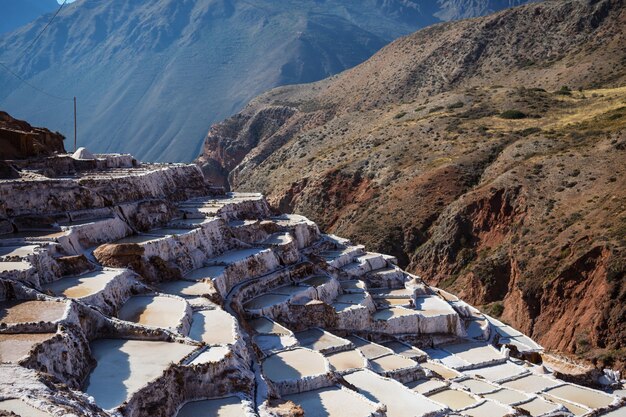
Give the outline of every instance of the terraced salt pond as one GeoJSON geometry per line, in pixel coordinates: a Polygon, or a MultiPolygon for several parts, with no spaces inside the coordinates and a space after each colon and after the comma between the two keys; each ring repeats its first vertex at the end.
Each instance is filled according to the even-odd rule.
{"type": "Polygon", "coordinates": [[[277,233],[273,234],[261,243],[262,245],[275,246],[281,245],[285,245],[293,241],[293,239],[289,233],[285,232],[283,233],[277,233]]]}
{"type": "Polygon", "coordinates": [[[414,310],[402,307],[391,307],[391,308],[379,310],[371,316],[376,320],[385,321],[396,317],[409,316],[417,316],[417,312],[414,310]]]}
{"type": "Polygon", "coordinates": [[[204,342],[211,345],[230,344],[234,343],[235,339],[235,321],[234,317],[225,311],[220,309],[213,310],[205,310],[197,312],[192,315],[192,325],[189,333],[189,337],[195,340],[204,342]]]}
{"type": "Polygon", "coordinates": [[[409,388],[421,394],[425,394],[442,389],[449,386],[443,381],[435,379],[420,379],[418,380],[404,384],[409,388]]]}
{"type": "Polygon", "coordinates": [[[161,296],[133,296],[121,308],[118,315],[119,319],[155,327],[163,327],[175,330],[178,326],[185,314],[187,305],[183,300],[161,296]]]}
{"type": "Polygon", "coordinates": [[[308,376],[319,375],[323,374],[327,372],[327,363],[324,357],[320,353],[302,348],[297,348],[293,350],[284,351],[274,355],[270,356],[264,360],[262,365],[263,373],[272,381],[276,382],[300,379],[308,376]]]}
{"type": "Polygon", "coordinates": [[[290,297],[289,295],[275,294],[264,294],[251,300],[247,302],[244,306],[246,310],[259,310],[278,304],[282,303],[287,301],[290,297]]]}
{"type": "Polygon", "coordinates": [[[214,265],[228,265],[236,263],[244,260],[247,258],[260,254],[260,253],[269,250],[262,248],[246,248],[244,249],[240,249],[227,252],[219,256],[208,261],[209,264],[214,265]]]}
{"type": "Polygon", "coordinates": [[[33,267],[29,262],[23,261],[2,261],[0,264],[0,272],[19,271],[26,271],[33,267]]]}
{"type": "Polygon", "coordinates": [[[212,362],[218,362],[224,359],[226,355],[230,353],[231,349],[227,346],[212,346],[207,349],[194,358],[189,364],[194,365],[202,364],[212,362]]]}
{"type": "Polygon", "coordinates": [[[492,392],[497,389],[497,387],[480,380],[476,379],[469,379],[458,382],[464,386],[468,388],[472,393],[477,394],[483,394],[487,393],[492,392]]]}
{"type": "Polygon", "coordinates": [[[491,401],[486,401],[481,404],[475,407],[463,410],[463,414],[465,414],[474,417],[483,417],[487,416],[492,417],[503,417],[512,414],[511,410],[496,403],[491,401]]]}
{"type": "Polygon", "coordinates": [[[214,266],[210,266],[196,269],[191,271],[183,277],[187,280],[196,281],[208,280],[212,280],[221,275],[226,271],[226,267],[222,265],[218,265],[214,266]]]}
{"type": "Polygon", "coordinates": [[[358,371],[344,376],[345,380],[359,389],[360,392],[372,401],[387,404],[387,415],[397,417],[416,417],[443,410],[443,407],[420,394],[407,388],[395,381],[381,377],[369,371],[358,371]]]}
{"type": "Polygon", "coordinates": [[[13,324],[39,322],[55,322],[63,318],[66,308],[66,304],[62,302],[46,301],[10,301],[0,303],[0,324],[13,324]]]}
{"type": "Polygon", "coordinates": [[[496,382],[528,373],[526,369],[509,361],[505,363],[468,370],[463,372],[471,376],[480,376],[485,379],[492,382],[496,382]]]}
{"type": "Polygon", "coordinates": [[[533,393],[543,391],[549,388],[554,387],[561,383],[548,378],[537,375],[528,375],[517,379],[501,384],[502,386],[516,390],[528,393],[533,393]]]}
{"type": "Polygon", "coordinates": [[[445,379],[453,379],[459,377],[461,374],[451,369],[437,363],[431,362],[426,362],[421,364],[422,367],[430,370],[436,373],[445,379]]]}
{"type": "Polygon", "coordinates": [[[296,333],[295,335],[301,346],[314,350],[319,351],[346,346],[350,344],[350,342],[319,329],[311,329],[296,333]]]}
{"type": "Polygon", "coordinates": [[[288,329],[273,321],[264,317],[259,318],[251,320],[250,319],[249,324],[257,333],[262,334],[290,335],[291,333],[288,329]]]}
{"type": "Polygon", "coordinates": [[[350,350],[327,355],[328,360],[335,371],[341,372],[353,369],[360,369],[366,366],[365,358],[356,350],[350,350]]]}
{"type": "Polygon", "coordinates": [[[195,282],[183,280],[168,282],[159,285],[160,292],[176,295],[183,297],[199,297],[212,293],[212,287],[208,284],[204,282],[195,282]]]}
{"type": "Polygon", "coordinates": [[[562,405],[567,408],[570,412],[576,416],[581,416],[589,412],[589,410],[583,407],[553,396],[546,394],[542,394],[542,397],[554,403],[562,405]]]}
{"type": "Polygon", "coordinates": [[[424,316],[429,317],[436,316],[444,314],[450,314],[454,315],[455,313],[454,309],[446,302],[440,298],[435,296],[426,296],[422,297],[416,297],[415,302],[415,308],[418,312],[424,316]]]}
{"type": "Polygon", "coordinates": [[[419,361],[423,360],[427,357],[426,353],[420,350],[413,347],[400,342],[394,341],[382,343],[382,347],[383,346],[390,349],[397,354],[414,360],[419,361]]]}
{"type": "Polygon", "coordinates": [[[170,236],[175,236],[184,234],[189,232],[194,229],[183,229],[165,228],[160,229],[154,229],[142,234],[138,234],[129,236],[119,240],[114,243],[119,244],[143,244],[155,240],[161,239],[170,236]]]}
{"type": "Polygon", "coordinates": [[[84,391],[89,395],[95,398],[96,403],[104,409],[110,409],[119,405],[131,395],[149,382],[160,376],[172,363],[177,363],[192,352],[196,347],[178,343],[113,339],[100,339],[91,343],[91,352],[97,363],[85,385],[84,391]]]}
{"type": "Polygon", "coordinates": [[[27,355],[34,346],[47,340],[55,336],[55,333],[39,333],[35,334],[0,334],[0,362],[6,362],[15,363],[27,355]]]}
{"type": "Polygon", "coordinates": [[[367,359],[372,359],[393,353],[393,351],[387,348],[380,345],[368,342],[363,339],[353,336],[347,337],[367,359]]]}
{"type": "Polygon", "coordinates": [[[444,346],[443,349],[453,354],[457,357],[471,364],[478,364],[496,361],[502,361],[506,358],[490,345],[483,343],[468,342],[457,344],[444,346]]]}
{"type": "Polygon", "coordinates": [[[75,277],[67,277],[49,284],[43,286],[44,290],[51,291],[54,295],[78,299],[93,295],[105,289],[105,287],[117,277],[123,271],[108,269],[106,270],[98,271],[75,277]]]}
{"type": "Polygon", "coordinates": [[[516,406],[530,413],[531,416],[535,417],[540,416],[556,411],[559,407],[558,405],[544,400],[540,398],[536,398],[532,400],[516,406]]]}
{"type": "Polygon", "coordinates": [[[327,283],[331,281],[331,278],[326,276],[319,275],[317,276],[313,276],[304,280],[303,283],[310,286],[314,287],[318,287],[327,283]]]}
{"type": "Polygon", "coordinates": [[[285,396],[284,399],[293,401],[297,405],[301,406],[306,417],[370,417],[375,411],[375,405],[366,401],[359,395],[337,387],[330,387],[298,394],[285,396]]]}
{"type": "Polygon", "coordinates": [[[0,258],[9,257],[16,257],[23,258],[33,254],[38,247],[37,245],[26,245],[24,246],[0,246],[0,258]]]}
{"type": "Polygon", "coordinates": [[[466,392],[452,389],[445,389],[434,394],[427,396],[432,400],[445,405],[454,410],[458,410],[469,407],[477,403],[479,401],[466,392]]]}
{"type": "Polygon", "coordinates": [[[546,391],[548,395],[560,398],[564,400],[590,408],[600,408],[609,406],[614,400],[612,397],[599,391],[588,389],[570,384],[566,384],[546,391]]]}
{"type": "Polygon", "coordinates": [[[405,357],[393,354],[390,354],[370,360],[370,362],[374,371],[380,373],[389,372],[401,369],[412,368],[417,367],[417,363],[414,361],[405,357]]]}
{"type": "Polygon", "coordinates": [[[508,389],[504,388],[497,391],[487,394],[483,394],[483,397],[489,399],[497,401],[506,404],[512,404],[528,400],[528,396],[522,393],[508,389]]]}
{"type": "Polygon", "coordinates": [[[195,401],[186,403],[180,410],[177,415],[177,417],[240,417],[246,413],[240,399],[237,397],[229,397],[227,398],[218,399],[195,401]]]}
{"type": "Polygon", "coordinates": [[[14,413],[19,416],[38,417],[50,417],[50,415],[42,411],[37,409],[22,401],[18,399],[9,399],[7,400],[0,401],[0,411],[10,412],[14,413]]]}

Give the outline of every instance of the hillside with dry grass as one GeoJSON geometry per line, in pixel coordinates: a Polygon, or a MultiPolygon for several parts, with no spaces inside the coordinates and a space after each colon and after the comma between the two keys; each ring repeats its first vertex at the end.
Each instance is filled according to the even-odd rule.
{"type": "Polygon", "coordinates": [[[275,89],[252,101],[241,113],[210,128],[199,163],[210,180],[242,191],[256,190],[266,193],[275,207],[309,216],[330,232],[349,237],[376,250],[396,255],[402,263],[431,283],[453,291],[531,336],[550,350],[583,357],[603,366],[624,366],[626,355],[626,292],[624,276],[626,268],[626,48],[626,9],[622,0],[566,0],[532,4],[481,18],[436,25],[394,42],[360,66],[319,83],[275,89]]]}

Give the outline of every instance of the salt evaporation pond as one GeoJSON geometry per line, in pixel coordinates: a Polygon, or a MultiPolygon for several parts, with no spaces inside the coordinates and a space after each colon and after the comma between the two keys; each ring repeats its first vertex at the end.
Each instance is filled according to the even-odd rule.
{"type": "Polygon", "coordinates": [[[454,410],[459,410],[473,405],[477,403],[477,399],[476,399],[466,392],[452,389],[445,389],[434,394],[427,396],[431,399],[435,401],[443,404],[454,410]]]}
{"type": "Polygon", "coordinates": [[[186,403],[180,410],[177,415],[177,417],[240,417],[244,415],[245,411],[240,399],[237,397],[229,397],[227,398],[195,401],[186,403]]]}
{"type": "Polygon", "coordinates": [[[314,329],[316,328],[296,333],[295,335],[301,346],[319,351],[331,348],[336,348],[350,344],[350,342],[319,329],[314,329]]]}
{"type": "Polygon", "coordinates": [[[417,367],[417,363],[412,360],[399,355],[391,354],[370,360],[372,365],[372,369],[376,372],[380,373],[393,371],[403,369],[417,367]]]}
{"type": "Polygon", "coordinates": [[[461,374],[451,369],[439,364],[432,362],[428,362],[420,364],[423,368],[429,369],[434,372],[438,374],[445,379],[453,379],[459,377],[461,374]]]}
{"type": "Polygon", "coordinates": [[[267,334],[286,335],[290,335],[291,333],[289,330],[275,322],[265,317],[261,317],[256,319],[250,320],[248,324],[259,334],[267,334]]]}
{"type": "Polygon", "coordinates": [[[34,346],[47,340],[55,336],[55,333],[39,333],[35,334],[0,334],[0,362],[4,362],[15,363],[28,354],[34,346]]]}
{"type": "Polygon", "coordinates": [[[368,342],[358,337],[350,336],[352,337],[347,337],[367,359],[372,359],[393,353],[392,350],[377,344],[368,342]]]}
{"type": "Polygon", "coordinates": [[[113,339],[99,339],[90,344],[92,354],[98,363],[91,373],[85,387],[85,393],[95,398],[96,404],[105,409],[111,409],[119,405],[132,394],[159,376],[173,363],[177,363],[193,351],[196,347],[178,343],[113,339]]]}
{"type": "Polygon", "coordinates": [[[230,347],[225,346],[213,346],[201,353],[196,357],[188,364],[193,365],[197,365],[212,362],[218,362],[224,359],[227,354],[231,353],[230,347]]]}
{"type": "Polygon", "coordinates": [[[159,286],[160,292],[176,295],[183,297],[199,297],[212,293],[212,287],[208,284],[204,282],[195,282],[183,280],[161,283],[159,286]]]}
{"type": "Polygon", "coordinates": [[[64,296],[70,298],[82,298],[90,296],[103,290],[107,284],[114,280],[122,271],[116,270],[102,270],[75,277],[67,277],[44,286],[44,290],[49,290],[57,296],[64,296]]]}
{"type": "Polygon", "coordinates": [[[537,375],[528,375],[517,379],[501,384],[502,386],[516,390],[521,391],[528,393],[533,393],[542,391],[548,388],[555,387],[561,383],[551,379],[537,375]]]}
{"type": "Polygon", "coordinates": [[[235,321],[232,315],[221,309],[205,310],[194,313],[192,317],[192,323],[189,335],[192,339],[213,345],[228,344],[234,343],[235,321]]]}
{"type": "Polygon", "coordinates": [[[23,258],[34,253],[38,246],[34,245],[27,245],[23,246],[0,246],[0,257],[19,257],[23,258]]]}
{"type": "Polygon", "coordinates": [[[463,410],[463,414],[474,417],[483,417],[487,416],[492,417],[504,417],[513,413],[509,409],[491,401],[487,401],[473,408],[463,410]]]}
{"type": "Polygon", "coordinates": [[[592,409],[606,407],[613,403],[614,398],[599,391],[588,389],[570,384],[566,384],[549,390],[548,389],[547,394],[563,399],[567,401],[576,403],[592,409]]]}
{"type": "Polygon", "coordinates": [[[559,406],[553,403],[551,403],[540,398],[535,398],[535,399],[517,406],[518,407],[528,412],[531,416],[536,417],[544,415],[555,411],[559,406]]]}
{"type": "Polygon", "coordinates": [[[306,417],[370,417],[375,411],[374,404],[369,403],[357,395],[337,387],[330,387],[298,394],[290,395],[284,397],[285,400],[290,400],[301,406],[306,417]]]}
{"type": "Polygon", "coordinates": [[[485,398],[497,401],[506,404],[512,404],[527,400],[528,400],[528,396],[520,392],[504,388],[497,391],[483,395],[485,398]]]}
{"type": "Polygon", "coordinates": [[[387,342],[382,344],[383,346],[393,350],[396,354],[415,360],[426,357],[426,354],[420,350],[417,349],[400,342],[396,341],[387,342]]]}
{"type": "Polygon", "coordinates": [[[0,323],[5,324],[13,324],[39,322],[55,322],[59,320],[65,315],[66,304],[62,302],[46,301],[10,301],[0,303],[0,323]]]}
{"type": "Polygon", "coordinates": [[[134,296],[127,301],[120,310],[118,317],[122,320],[129,321],[149,326],[169,328],[174,330],[178,326],[186,311],[186,303],[182,300],[169,297],[159,296],[134,296]]]}
{"type": "Polygon", "coordinates": [[[50,417],[50,415],[42,411],[37,409],[18,399],[10,399],[6,400],[0,401],[0,411],[12,412],[19,416],[36,417],[50,417]]]}
{"type": "Polygon", "coordinates": [[[360,369],[365,367],[365,359],[358,351],[354,350],[345,351],[333,354],[326,356],[335,371],[341,372],[346,371],[352,369],[360,369]]]}
{"type": "Polygon", "coordinates": [[[387,415],[397,417],[414,417],[434,413],[443,409],[443,407],[433,402],[422,395],[403,386],[395,381],[380,377],[372,372],[366,371],[357,371],[344,377],[347,382],[357,387],[362,394],[372,401],[387,404],[387,415]]]}
{"type": "Polygon", "coordinates": [[[570,412],[576,416],[580,416],[584,415],[590,411],[585,408],[559,398],[551,396],[547,394],[541,394],[544,398],[558,404],[562,405],[567,408],[570,412]]]}
{"type": "Polygon", "coordinates": [[[331,281],[331,277],[323,276],[319,275],[321,276],[315,276],[308,278],[307,279],[303,281],[303,283],[314,287],[318,287],[327,283],[331,281]]]}
{"type": "Polygon", "coordinates": [[[421,394],[425,394],[437,390],[448,387],[446,383],[437,379],[421,379],[416,381],[410,382],[405,384],[407,387],[421,394]]]}
{"type": "Polygon", "coordinates": [[[472,393],[477,394],[483,394],[494,391],[499,388],[495,386],[480,380],[474,379],[468,379],[460,382],[458,382],[468,388],[472,393]]]}
{"type": "Polygon", "coordinates": [[[384,309],[380,310],[373,314],[373,319],[376,320],[385,321],[397,317],[408,316],[412,316],[412,315],[417,317],[417,312],[411,309],[400,307],[390,307],[392,308],[384,309]]]}
{"type": "Polygon", "coordinates": [[[304,377],[323,374],[327,372],[326,361],[324,357],[320,353],[306,349],[298,348],[297,349],[286,351],[270,356],[264,360],[262,365],[263,373],[272,381],[276,382],[300,379],[304,377]]]}
{"type": "Polygon", "coordinates": [[[0,272],[21,271],[26,271],[33,267],[29,262],[23,261],[0,261],[0,272]]]}

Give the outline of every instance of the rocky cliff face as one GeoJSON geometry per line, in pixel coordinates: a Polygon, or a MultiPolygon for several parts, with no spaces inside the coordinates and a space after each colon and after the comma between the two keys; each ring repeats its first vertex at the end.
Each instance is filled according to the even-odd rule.
{"type": "Polygon", "coordinates": [[[0,160],[13,159],[20,159],[32,157],[51,155],[55,153],[65,153],[63,142],[65,138],[58,133],[54,133],[45,128],[39,128],[33,127],[25,121],[15,119],[5,112],[0,111],[0,160]]]}
{"type": "Polygon", "coordinates": [[[462,293],[465,298],[531,334],[546,347],[610,363],[624,361],[624,273],[626,261],[624,236],[626,119],[625,10],[623,0],[584,1],[567,0],[528,5],[483,18],[434,26],[394,42],[368,61],[354,69],[318,83],[275,89],[252,101],[240,114],[210,128],[199,163],[208,177],[239,190],[262,190],[275,207],[308,215],[327,230],[358,239],[372,248],[395,255],[401,263],[431,282],[462,293]]]}

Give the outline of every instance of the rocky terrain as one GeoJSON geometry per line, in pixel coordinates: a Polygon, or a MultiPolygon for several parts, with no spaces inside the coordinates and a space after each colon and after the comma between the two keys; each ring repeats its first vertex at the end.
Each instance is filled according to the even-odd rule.
{"type": "Polygon", "coordinates": [[[242,112],[210,129],[198,162],[209,180],[242,191],[261,191],[275,209],[303,214],[318,223],[323,230],[363,242],[370,249],[394,255],[401,265],[430,283],[453,292],[530,336],[550,351],[585,358],[599,366],[624,367],[626,359],[626,320],[624,275],[626,267],[626,49],[626,8],[622,0],[565,0],[532,4],[481,18],[433,26],[392,43],[362,65],[321,82],[275,89],[253,100],[242,112]]]}
{"type": "MultiPolygon", "coordinates": [[[[50,26],[42,32],[50,20],[45,16],[0,38],[0,61],[31,84],[44,89],[49,95],[36,91],[0,67],[0,101],[5,109],[18,117],[69,135],[73,133],[72,96],[78,97],[80,144],[96,152],[129,152],[146,161],[191,161],[199,154],[207,126],[239,111],[249,100],[273,87],[319,80],[361,63],[391,41],[433,23],[463,17],[475,16],[526,2],[522,0],[453,0],[440,1],[392,0],[204,0],[102,1],[80,0],[65,6],[50,26]]],[[[4,3],[25,8],[33,0],[0,0],[3,22],[8,10],[4,3]]],[[[36,0],[41,3],[55,0],[36,0]]]]}
{"type": "Polygon", "coordinates": [[[45,128],[35,128],[26,122],[15,119],[5,112],[0,111],[0,160],[15,159],[22,159],[32,157],[47,156],[59,153],[65,153],[64,142],[64,137],[58,133],[54,133],[45,128]]]}
{"type": "Polygon", "coordinates": [[[0,181],[0,416],[45,417],[55,416],[116,417],[311,417],[522,417],[623,416],[626,398],[620,374],[610,369],[580,374],[576,365],[552,356],[529,337],[451,294],[401,269],[395,257],[366,250],[364,246],[336,236],[321,233],[317,225],[301,215],[275,213],[260,193],[229,193],[206,182],[198,165],[143,163],[125,154],[92,154],[84,148],[71,155],[62,153],[12,162],[16,177],[0,181]]]}

